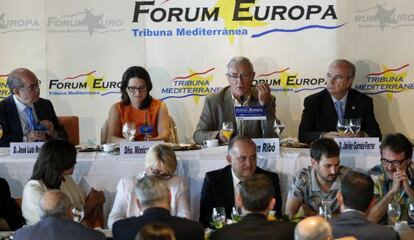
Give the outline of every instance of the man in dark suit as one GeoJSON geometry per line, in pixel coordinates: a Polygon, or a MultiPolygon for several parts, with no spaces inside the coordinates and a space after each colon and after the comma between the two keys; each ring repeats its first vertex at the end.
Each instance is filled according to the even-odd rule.
{"type": "Polygon", "coordinates": [[[275,101],[275,97],[271,95],[271,90],[269,85],[264,83],[260,83],[253,87],[252,86],[255,74],[252,64],[249,59],[245,57],[238,56],[231,59],[227,66],[227,77],[229,85],[220,91],[205,98],[204,106],[200,118],[193,136],[194,141],[199,144],[203,144],[203,141],[209,139],[219,139],[220,142],[229,142],[224,136],[222,130],[222,126],[223,122],[233,122],[234,134],[239,135],[247,136],[251,138],[274,137],[277,135],[273,129],[273,123],[276,118],[275,111],[276,106],[275,101]],[[236,121],[234,110],[234,106],[260,106],[264,107],[266,114],[266,120],[244,121],[236,121]]]}
{"type": "Polygon", "coordinates": [[[212,211],[214,207],[224,207],[226,211],[226,217],[230,219],[232,207],[235,206],[235,191],[239,186],[240,183],[248,179],[256,173],[260,173],[266,175],[272,183],[275,190],[274,193],[274,198],[276,199],[276,203],[274,207],[277,216],[281,216],[281,210],[282,202],[279,183],[279,179],[276,173],[266,171],[260,168],[256,167],[257,157],[255,144],[250,138],[239,136],[231,140],[228,146],[228,154],[226,158],[229,164],[229,165],[224,168],[206,173],[202,189],[200,200],[200,220],[204,225],[206,227],[210,227],[212,211]]]}
{"type": "Polygon", "coordinates": [[[138,181],[135,191],[139,208],[143,211],[143,215],[137,217],[133,217],[117,221],[114,223],[112,228],[114,240],[134,240],[141,228],[150,223],[160,223],[168,226],[172,228],[175,234],[176,240],[185,240],[189,239],[194,240],[200,240],[204,239],[204,229],[202,224],[183,218],[171,216],[170,211],[170,206],[171,195],[168,186],[167,180],[155,175],[147,176],[138,181]]]}
{"type": "Polygon", "coordinates": [[[43,195],[40,201],[40,203],[42,214],[42,218],[36,225],[27,226],[16,231],[13,239],[18,240],[56,239],[63,240],[78,240],[82,239],[95,240],[104,240],[106,236],[102,233],[88,228],[79,223],[73,221],[70,217],[69,213],[71,204],[69,198],[62,192],[58,190],[50,190],[43,195]]]}
{"type": "Polygon", "coordinates": [[[64,129],[59,123],[52,104],[49,100],[43,99],[39,97],[40,92],[39,87],[41,82],[34,73],[27,69],[23,68],[19,68],[12,71],[9,75],[7,81],[7,86],[9,87],[11,95],[0,102],[0,123],[3,128],[3,136],[0,140],[0,147],[8,147],[11,142],[34,141],[44,141],[51,137],[67,138],[64,129]]]}
{"type": "Polygon", "coordinates": [[[262,174],[254,174],[252,177],[242,182],[239,192],[236,196],[236,201],[238,206],[241,206],[243,216],[240,222],[227,226],[212,233],[210,240],[218,240],[239,239],[237,240],[259,239],[263,240],[270,239],[277,240],[275,239],[286,240],[291,239],[293,240],[295,224],[289,222],[267,221],[268,212],[274,208],[276,201],[274,197],[274,188],[269,178],[262,174]]]}
{"type": "Polygon", "coordinates": [[[350,172],[342,179],[341,186],[341,191],[337,195],[339,204],[340,204],[342,213],[336,218],[331,221],[335,238],[347,236],[353,236],[359,239],[371,240],[384,239],[392,240],[395,239],[399,239],[398,234],[391,228],[371,222],[366,218],[366,214],[375,203],[374,194],[374,181],[368,176],[358,172],[350,172]]]}
{"type": "Polygon", "coordinates": [[[355,66],[349,61],[342,59],[338,59],[330,64],[327,75],[327,84],[326,89],[305,98],[304,103],[304,108],[301,121],[299,128],[299,142],[309,143],[320,137],[333,138],[340,136],[336,128],[338,119],[361,119],[361,132],[355,134],[347,133],[348,137],[358,136],[381,137],[381,132],[378,124],[375,118],[372,98],[356,90],[350,89],[352,85],[355,74],[355,66]]]}

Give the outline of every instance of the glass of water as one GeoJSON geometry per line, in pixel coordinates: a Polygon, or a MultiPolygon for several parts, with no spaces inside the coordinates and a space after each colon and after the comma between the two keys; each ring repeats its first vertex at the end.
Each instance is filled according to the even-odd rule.
{"type": "Polygon", "coordinates": [[[235,206],[232,208],[231,217],[234,223],[240,222],[241,218],[241,211],[240,207],[235,206]]]}
{"type": "Polygon", "coordinates": [[[338,120],[337,125],[337,130],[340,136],[343,136],[348,132],[349,128],[349,120],[347,119],[341,119],[343,120],[338,120]]]}
{"type": "Polygon", "coordinates": [[[319,207],[319,215],[325,218],[325,220],[328,220],[332,218],[331,208],[331,204],[329,200],[322,200],[319,207]]]}
{"type": "Polygon", "coordinates": [[[408,212],[408,216],[414,221],[414,203],[410,203],[409,206],[408,212]]]}
{"type": "Polygon", "coordinates": [[[81,205],[76,205],[72,207],[71,210],[73,216],[73,220],[76,222],[80,223],[83,220],[84,216],[84,207],[81,205]]]}
{"type": "Polygon", "coordinates": [[[361,128],[361,119],[359,118],[355,118],[357,119],[350,119],[349,126],[351,132],[355,135],[357,135],[359,132],[361,128]]]}
{"type": "Polygon", "coordinates": [[[389,220],[388,224],[394,224],[398,221],[401,214],[401,209],[399,203],[395,201],[394,201],[388,204],[388,218],[389,220]]]}
{"type": "Polygon", "coordinates": [[[125,123],[124,124],[122,130],[123,137],[127,139],[129,141],[133,141],[135,136],[136,130],[136,126],[135,122],[127,122],[125,123]]]}
{"type": "Polygon", "coordinates": [[[225,208],[223,207],[215,207],[214,209],[213,207],[212,218],[212,225],[217,229],[219,229],[223,227],[225,222],[226,218],[225,208]]]}
{"type": "Polygon", "coordinates": [[[285,126],[284,122],[278,119],[275,119],[273,126],[273,130],[274,130],[280,139],[282,136],[282,134],[285,128],[285,126]]]}

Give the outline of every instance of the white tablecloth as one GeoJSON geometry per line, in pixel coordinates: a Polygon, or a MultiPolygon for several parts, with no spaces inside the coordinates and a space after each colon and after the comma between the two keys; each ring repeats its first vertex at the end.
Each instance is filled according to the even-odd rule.
{"type": "MultiPolygon", "coordinates": [[[[91,187],[105,192],[106,199],[105,208],[105,215],[107,215],[111,209],[116,192],[116,186],[120,178],[134,175],[139,172],[144,170],[143,157],[134,157],[122,158],[118,155],[109,154],[98,152],[82,153],[78,153],[77,162],[74,173],[74,179],[87,189],[91,187]]],[[[206,172],[224,167],[228,164],[225,158],[227,151],[227,147],[217,147],[198,150],[188,151],[176,151],[178,160],[177,175],[186,176],[190,179],[190,187],[192,218],[198,220],[199,212],[199,203],[200,193],[204,177],[206,172]]],[[[283,199],[285,199],[287,193],[288,187],[297,171],[302,168],[310,165],[309,149],[281,148],[280,155],[267,157],[258,156],[258,166],[279,174],[283,199]]],[[[24,184],[27,182],[31,175],[35,158],[24,158],[12,159],[8,153],[8,149],[0,149],[0,177],[5,178],[9,183],[13,197],[21,197],[24,184]]],[[[349,155],[341,155],[341,164],[363,171],[368,169],[379,163],[379,154],[364,155],[360,154],[351,154],[349,155]]]]}

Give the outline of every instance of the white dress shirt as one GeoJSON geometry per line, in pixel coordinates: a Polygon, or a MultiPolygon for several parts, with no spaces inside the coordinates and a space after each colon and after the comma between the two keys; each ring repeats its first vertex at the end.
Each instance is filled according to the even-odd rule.
{"type": "MultiPolygon", "coordinates": [[[[135,188],[137,181],[145,176],[145,171],[132,177],[122,178],[119,182],[117,186],[117,191],[113,206],[108,218],[108,227],[112,228],[113,223],[119,220],[134,216],[141,216],[141,210],[138,206],[136,202],[135,188]]],[[[191,218],[190,210],[189,195],[189,186],[188,181],[186,178],[179,176],[174,176],[168,180],[168,183],[171,194],[171,215],[176,216],[183,217],[189,219],[191,218]]]]}

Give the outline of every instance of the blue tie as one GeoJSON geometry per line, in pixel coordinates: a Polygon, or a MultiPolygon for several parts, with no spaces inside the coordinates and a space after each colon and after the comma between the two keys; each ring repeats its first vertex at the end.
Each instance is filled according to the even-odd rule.
{"type": "Polygon", "coordinates": [[[337,113],[338,119],[339,120],[343,120],[344,115],[343,117],[342,103],[343,105],[342,101],[338,101],[336,102],[335,103],[335,108],[337,113]]]}
{"type": "Polygon", "coordinates": [[[34,116],[32,111],[33,111],[31,107],[27,106],[24,110],[28,118],[28,122],[29,130],[32,131],[35,129],[35,121],[34,116]]]}

